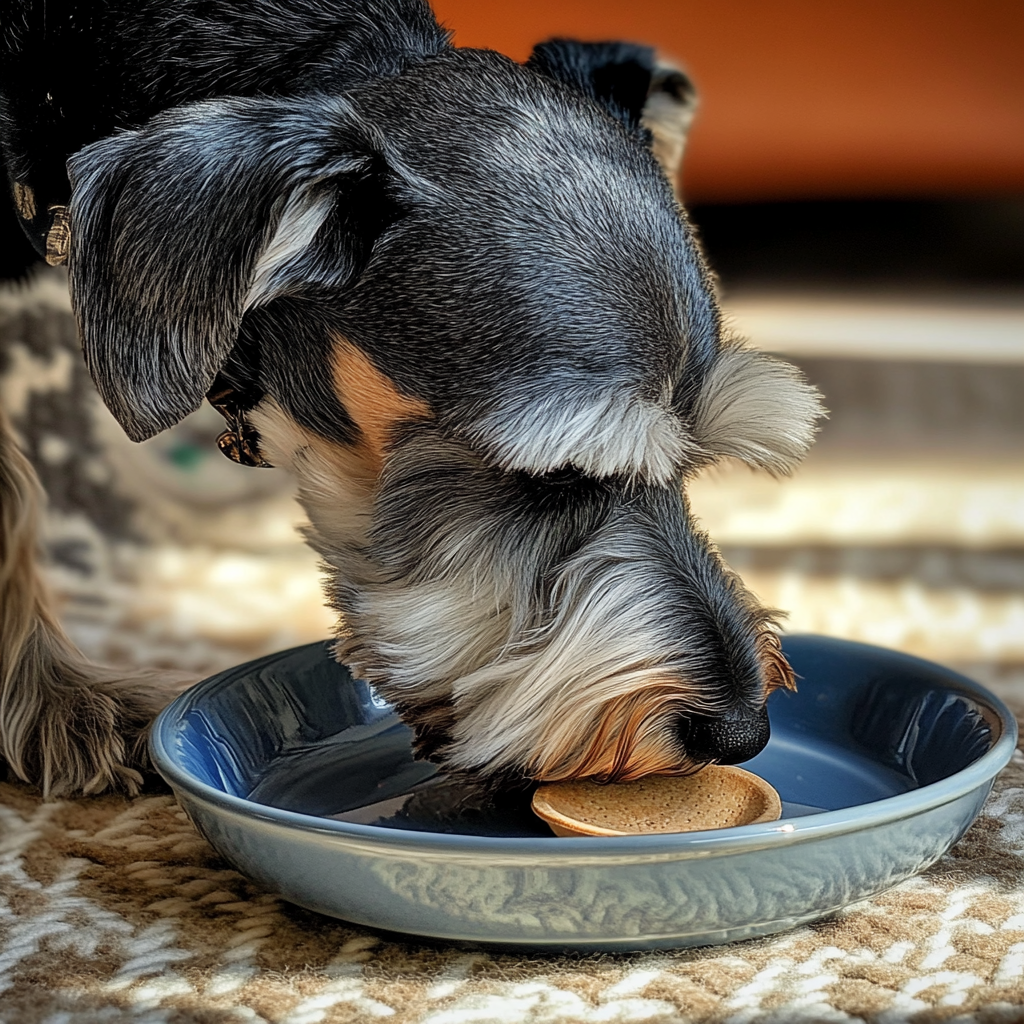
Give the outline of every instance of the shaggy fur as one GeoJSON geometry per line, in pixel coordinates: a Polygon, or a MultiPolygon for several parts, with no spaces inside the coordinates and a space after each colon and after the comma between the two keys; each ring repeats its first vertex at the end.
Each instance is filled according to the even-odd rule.
{"type": "MultiPolygon", "coordinates": [[[[2,122],[9,175],[24,227],[41,252],[62,248],[70,224],[69,277],[86,360],[102,397],[130,437],[140,441],[177,422],[213,392],[232,395],[232,412],[267,462],[293,470],[342,624],[338,649],[412,724],[421,750],[451,769],[504,778],[630,778],[752,756],[767,740],[766,695],[793,679],[779,651],[772,618],[725,565],[690,513],[682,492],[688,474],[725,455],[786,473],[809,445],[821,406],[795,370],[724,339],[712,278],[666,175],[678,162],[694,104],[690,83],[639,46],[556,41],[540,46],[524,66],[492,52],[456,49],[417,0],[162,3],[108,0],[49,36],[77,44],[84,95],[55,106],[33,58],[46,47],[27,4],[6,3],[2,122]],[[54,170],[55,147],[71,154],[67,179],[54,170]]],[[[30,722],[50,714],[54,688],[22,658],[11,671],[0,721],[7,759],[22,778],[39,779],[24,753],[30,722]]],[[[52,750],[67,789],[114,781],[107,763],[131,765],[115,720],[82,733],[79,752],[52,750]]],[[[141,693],[123,691],[117,713],[141,722],[153,709],[141,693]]],[[[28,625],[9,626],[15,639],[47,618],[37,607],[28,625]]],[[[5,544],[23,561],[29,548],[13,532],[5,544]]],[[[34,758],[55,741],[37,728],[34,758]]]]}
{"type": "Polygon", "coordinates": [[[0,725],[0,757],[20,779],[35,782],[47,796],[98,793],[111,786],[133,794],[141,784],[146,732],[153,717],[180,686],[180,678],[153,673],[133,673],[130,677],[89,663],[61,630],[36,564],[38,523],[43,499],[34,471],[14,443],[9,424],[0,409],[0,725]]]}

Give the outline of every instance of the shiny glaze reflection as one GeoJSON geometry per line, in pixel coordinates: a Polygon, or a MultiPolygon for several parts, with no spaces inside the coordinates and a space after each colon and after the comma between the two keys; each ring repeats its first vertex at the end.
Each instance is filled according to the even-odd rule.
{"type": "MultiPolygon", "coordinates": [[[[180,737],[195,770],[219,788],[264,805],[345,821],[413,831],[505,837],[551,837],[548,829],[528,810],[532,788],[491,792],[469,780],[440,776],[433,764],[413,758],[410,731],[364,681],[352,679],[346,669],[327,658],[322,645],[311,645],[246,666],[245,700],[240,703],[231,672],[184,716],[180,737]]],[[[967,696],[931,685],[927,680],[878,678],[848,689],[833,670],[830,678],[812,677],[795,694],[779,690],[771,699],[772,738],[767,747],[745,766],[771,783],[783,799],[783,819],[861,805],[902,793],[955,773],[989,749],[990,728],[979,706],[967,696]]]]}
{"type": "Polygon", "coordinates": [[[728,942],[792,928],[880,892],[935,862],[973,821],[1016,743],[1016,724],[1006,708],[986,690],[937,665],[890,651],[822,637],[790,637],[783,647],[801,681],[798,694],[778,693],[769,706],[775,737],[749,766],[780,789],[788,821],[701,833],[558,840],[545,836],[508,837],[539,828],[517,816],[526,794],[498,794],[496,809],[412,757],[406,729],[372,691],[331,660],[328,644],[311,645],[250,662],[198,684],[164,709],[150,733],[153,761],[200,832],[239,871],[300,906],[372,927],[463,941],[510,944],[545,950],[646,950],[728,942]],[[827,813],[797,816],[823,806],[827,813]]]}

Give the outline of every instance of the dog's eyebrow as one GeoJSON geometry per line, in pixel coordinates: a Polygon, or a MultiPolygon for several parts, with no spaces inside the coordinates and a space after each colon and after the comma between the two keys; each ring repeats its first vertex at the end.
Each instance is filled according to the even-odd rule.
{"type": "Polygon", "coordinates": [[[725,456],[737,458],[751,466],[781,476],[791,473],[812,444],[819,420],[827,414],[818,392],[795,366],[754,349],[731,341],[721,347],[702,382],[693,411],[692,426],[694,437],[713,459],[725,456]]]}
{"type": "Polygon", "coordinates": [[[429,405],[420,399],[400,392],[394,382],[376,367],[366,354],[342,335],[335,335],[332,356],[332,365],[335,389],[346,410],[361,432],[364,445],[379,469],[383,462],[384,454],[396,426],[404,422],[433,418],[433,413],[429,405]]]}
{"type": "Polygon", "coordinates": [[[468,429],[470,440],[486,451],[502,468],[542,475],[572,466],[587,475],[600,478],[619,476],[663,484],[672,479],[685,462],[704,456],[667,400],[662,402],[635,395],[625,384],[597,389],[561,390],[553,394],[522,394],[509,397],[468,429]]]}

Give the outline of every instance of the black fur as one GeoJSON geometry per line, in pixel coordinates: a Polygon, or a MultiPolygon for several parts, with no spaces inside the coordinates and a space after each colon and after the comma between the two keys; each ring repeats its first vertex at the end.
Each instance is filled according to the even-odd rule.
{"type": "Polygon", "coordinates": [[[527,66],[552,78],[561,81],[600,102],[632,130],[640,131],[643,111],[657,66],[653,48],[629,43],[618,42],[596,43],[585,46],[574,40],[556,39],[538,45],[527,62],[527,66]]]}

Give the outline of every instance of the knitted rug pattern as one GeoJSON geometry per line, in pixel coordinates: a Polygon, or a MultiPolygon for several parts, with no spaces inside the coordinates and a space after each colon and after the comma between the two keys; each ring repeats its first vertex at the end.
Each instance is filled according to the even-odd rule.
{"type": "Polygon", "coordinates": [[[24,787],[0,784],[0,1020],[5,1024],[85,1024],[122,1020],[148,1024],[311,1024],[388,1019],[397,1024],[484,1024],[488,1022],[776,1022],[808,1021],[931,1022],[1024,1020],[1024,759],[1018,754],[998,780],[981,817],[960,842],[926,873],[826,920],[776,936],[718,947],[638,955],[538,956],[460,948],[378,933],[301,910],[256,887],[224,863],[195,831],[170,795],[44,803],[24,787]]]}

